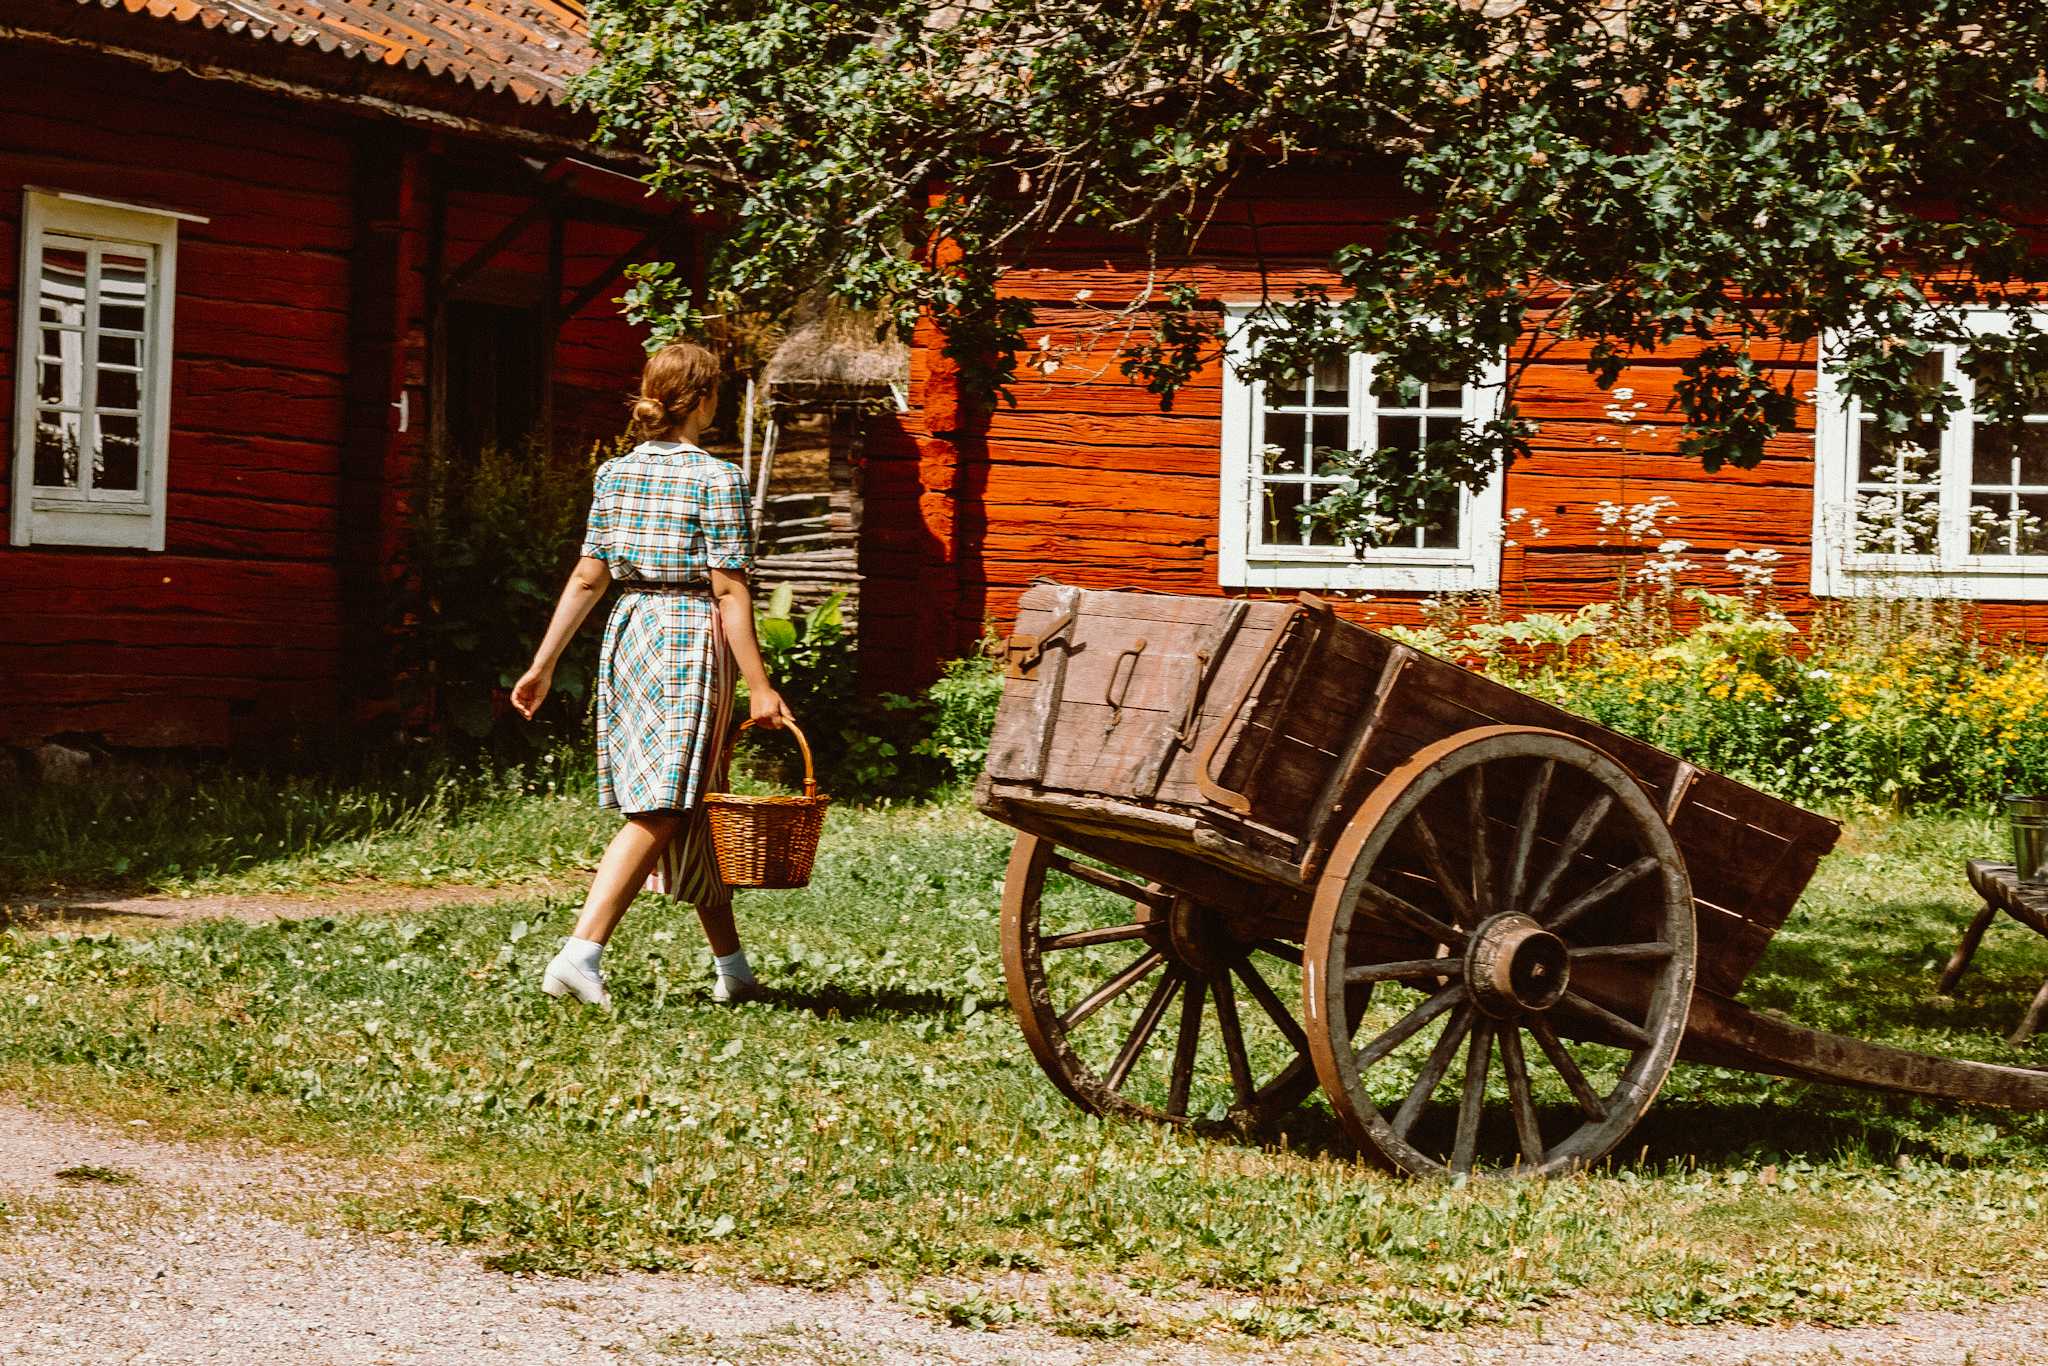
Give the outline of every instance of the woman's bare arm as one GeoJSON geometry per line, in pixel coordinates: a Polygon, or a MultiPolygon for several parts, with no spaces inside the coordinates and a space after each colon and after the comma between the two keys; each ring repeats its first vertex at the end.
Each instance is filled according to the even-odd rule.
{"type": "Polygon", "coordinates": [[[569,642],[609,586],[611,577],[605,560],[584,555],[571,572],[531,666],[512,688],[511,704],[530,721],[550,689],[554,669],[569,642]]]}
{"type": "Polygon", "coordinates": [[[750,591],[745,575],[714,567],[711,572],[712,587],[727,643],[748,687],[751,719],[766,726],[778,727],[791,716],[769,679],[756,635],[750,591]]]}

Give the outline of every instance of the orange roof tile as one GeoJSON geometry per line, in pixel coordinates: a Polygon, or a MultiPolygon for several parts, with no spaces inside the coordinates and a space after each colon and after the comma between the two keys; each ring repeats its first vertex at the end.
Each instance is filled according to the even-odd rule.
{"type": "Polygon", "coordinates": [[[564,104],[568,81],[593,63],[593,54],[586,40],[585,0],[77,0],[81,6],[147,15],[169,22],[192,24],[246,40],[267,40],[382,65],[418,69],[483,90],[508,93],[524,103],[564,104]]]}

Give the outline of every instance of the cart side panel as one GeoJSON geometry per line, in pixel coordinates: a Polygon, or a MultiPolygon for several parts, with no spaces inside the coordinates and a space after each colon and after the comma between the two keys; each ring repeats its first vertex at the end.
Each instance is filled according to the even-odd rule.
{"type": "MultiPolygon", "coordinates": [[[[1371,786],[1427,744],[1476,725],[1511,724],[1555,729],[1596,746],[1625,766],[1671,823],[1674,838],[1686,857],[1698,907],[1701,984],[1732,995],[1751,971],[1840,832],[1835,823],[1438,658],[1407,650],[1377,715],[1364,717],[1389,661],[1401,646],[1364,628],[1331,618],[1319,633],[1299,631],[1261,682],[1256,704],[1223,765],[1227,786],[1248,785],[1257,819],[1302,834],[1310,845],[1323,822],[1345,819],[1371,786]],[[1325,810],[1314,809],[1321,786],[1357,725],[1371,724],[1359,778],[1325,810]]],[[[1512,820],[1512,808],[1502,807],[1499,819],[1512,820]]]]}

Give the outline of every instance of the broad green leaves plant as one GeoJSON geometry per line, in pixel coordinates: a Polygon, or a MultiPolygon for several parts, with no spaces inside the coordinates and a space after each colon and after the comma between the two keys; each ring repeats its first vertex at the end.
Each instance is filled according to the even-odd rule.
{"type": "MultiPolygon", "coordinates": [[[[907,326],[928,316],[982,394],[1002,392],[1030,345],[1035,309],[1003,280],[1055,235],[1085,233],[1137,267],[1127,294],[1091,305],[1095,331],[1115,335],[1128,375],[1165,401],[1217,352],[1223,313],[1182,271],[1217,224],[1257,231],[1259,199],[1239,191],[1272,166],[1378,174],[1400,182],[1390,219],[1333,254],[1329,287],[1276,294],[1249,324],[1258,377],[1298,374],[1329,350],[1369,350],[1401,373],[1476,380],[1507,356],[1502,417],[1406,462],[1374,450],[1350,453],[1352,482],[1318,511],[1358,545],[1447,485],[1480,483],[1530,441],[1514,399],[1531,361],[1569,356],[1609,387],[1632,359],[1654,352],[1678,360],[1673,400],[1685,454],[1709,467],[1753,465],[1796,421],[1812,376],[1796,364],[1826,331],[1843,387],[1891,430],[1961,405],[1954,388],[1919,377],[1914,362],[1934,346],[1956,346],[1981,406],[2001,420],[2047,404],[2048,335],[2022,311],[2002,333],[1971,332],[1954,309],[2032,302],[2048,271],[2017,224],[2040,218],[2048,170],[2048,7],[1990,0],[1558,0],[1333,5],[1323,0],[878,0],[598,0],[591,26],[602,61],[577,87],[606,137],[646,149],[654,185],[716,213],[726,228],[710,267],[710,294],[774,306],[817,288],[907,326]]],[[[658,266],[640,278],[633,305],[662,331],[691,327],[702,304],[658,266]]]]}

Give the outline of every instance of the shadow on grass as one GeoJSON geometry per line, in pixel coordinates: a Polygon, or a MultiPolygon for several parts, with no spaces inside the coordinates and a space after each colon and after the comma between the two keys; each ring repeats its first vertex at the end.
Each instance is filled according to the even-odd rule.
{"type": "Polygon", "coordinates": [[[959,994],[930,990],[891,990],[861,991],[835,985],[805,990],[768,986],[754,999],[771,1007],[804,1012],[825,1019],[854,1020],[958,1014],[961,1004],[959,994]]]}

